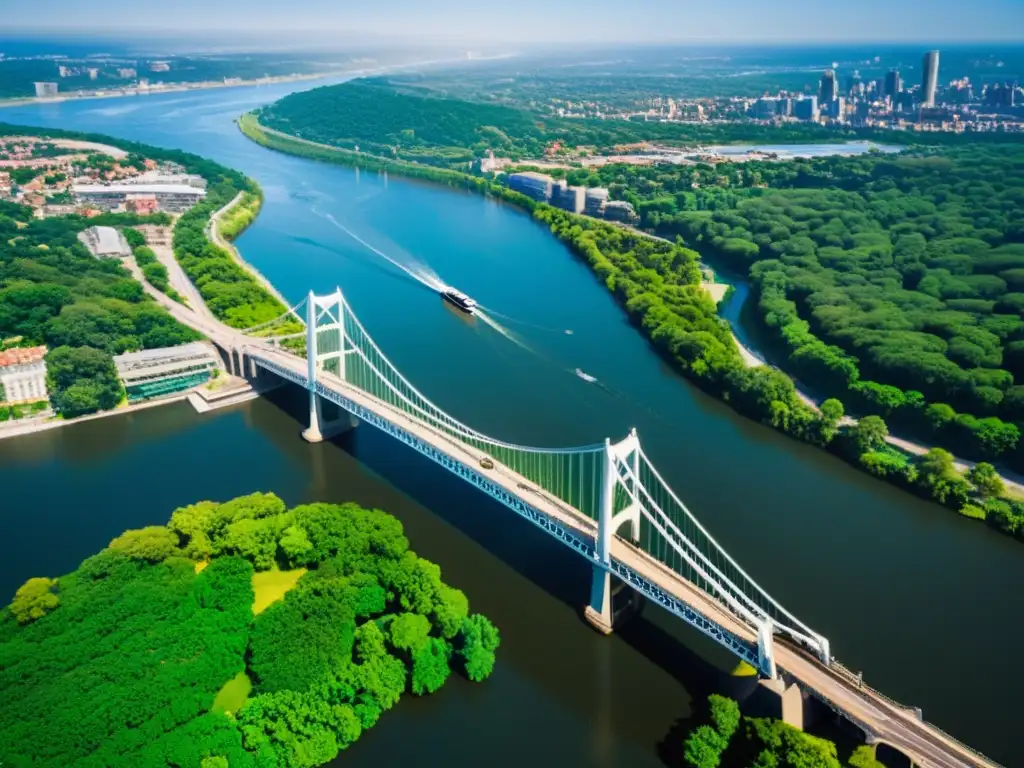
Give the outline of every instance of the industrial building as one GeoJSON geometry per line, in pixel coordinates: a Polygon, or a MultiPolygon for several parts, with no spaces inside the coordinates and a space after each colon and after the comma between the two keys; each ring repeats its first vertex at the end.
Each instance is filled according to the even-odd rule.
{"type": "Polygon", "coordinates": [[[129,401],[136,401],[181,392],[197,386],[210,379],[213,371],[219,368],[219,358],[211,346],[201,341],[178,346],[140,351],[115,356],[114,360],[118,373],[125,387],[129,401]]]}
{"type": "Polygon", "coordinates": [[[44,346],[27,348],[14,348],[0,352],[0,402],[15,404],[43,400],[47,398],[45,356],[48,349],[44,346]]]}
{"type": "Polygon", "coordinates": [[[79,233],[78,238],[89,250],[92,255],[100,259],[115,258],[121,258],[131,255],[131,249],[121,232],[111,227],[103,226],[94,226],[79,233]]]}
{"type": "Polygon", "coordinates": [[[160,210],[172,212],[183,212],[205,199],[206,190],[186,184],[145,184],[115,183],[113,184],[77,184],[73,186],[73,193],[81,202],[104,210],[113,211],[125,206],[130,195],[133,199],[146,198],[155,198],[160,210]]]}

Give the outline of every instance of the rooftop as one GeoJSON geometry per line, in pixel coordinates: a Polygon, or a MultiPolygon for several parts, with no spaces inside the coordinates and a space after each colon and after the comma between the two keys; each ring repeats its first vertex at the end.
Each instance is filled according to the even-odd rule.
{"type": "Polygon", "coordinates": [[[47,346],[39,346],[28,348],[13,348],[0,352],[0,368],[16,365],[29,364],[42,360],[47,352],[47,346]]]}
{"type": "Polygon", "coordinates": [[[74,186],[73,190],[76,195],[101,194],[128,194],[163,195],[174,194],[193,195],[202,197],[206,195],[206,191],[196,187],[184,184],[84,184],[74,186]]]}
{"type": "Polygon", "coordinates": [[[170,362],[183,361],[200,358],[214,358],[215,354],[212,348],[207,344],[202,342],[192,342],[183,345],[125,353],[114,357],[115,363],[119,371],[123,372],[135,368],[161,365],[170,362]]]}
{"type": "Polygon", "coordinates": [[[122,234],[114,228],[105,226],[94,226],[82,232],[79,238],[89,249],[94,255],[101,256],[107,255],[126,256],[130,254],[131,250],[122,234]]]}

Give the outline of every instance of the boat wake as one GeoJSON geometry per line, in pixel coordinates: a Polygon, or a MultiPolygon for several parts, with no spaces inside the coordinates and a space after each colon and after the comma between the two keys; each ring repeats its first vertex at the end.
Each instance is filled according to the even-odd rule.
{"type": "Polygon", "coordinates": [[[313,208],[314,213],[330,222],[347,235],[373,253],[381,257],[424,286],[435,291],[442,291],[446,288],[445,284],[435,272],[426,265],[411,257],[407,258],[407,263],[402,262],[369,243],[339,221],[330,213],[325,214],[313,208]]]}

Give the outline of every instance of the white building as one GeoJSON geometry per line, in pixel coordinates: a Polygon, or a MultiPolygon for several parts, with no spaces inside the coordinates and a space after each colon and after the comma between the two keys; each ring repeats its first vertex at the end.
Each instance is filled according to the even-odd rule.
{"type": "Polygon", "coordinates": [[[24,403],[47,399],[45,355],[48,349],[44,346],[29,348],[15,348],[0,352],[0,385],[3,391],[0,401],[8,403],[24,403]]]}
{"type": "Polygon", "coordinates": [[[78,238],[89,250],[92,255],[100,259],[125,257],[131,255],[131,249],[122,233],[112,227],[100,226],[94,226],[79,233],[78,238]]]}
{"type": "Polygon", "coordinates": [[[34,84],[36,96],[45,98],[48,97],[54,97],[58,95],[58,84],[54,82],[35,82],[34,84]]]}
{"type": "Polygon", "coordinates": [[[114,210],[124,205],[129,194],[155,197],[161,210],[176,212],[185,211],[205,198],[206,194],[205,190],[186,184],[146,184],[115,183],[111,184],[74,184],[73,194],[83,203],[92,205],[105,210],[114,210]]]}

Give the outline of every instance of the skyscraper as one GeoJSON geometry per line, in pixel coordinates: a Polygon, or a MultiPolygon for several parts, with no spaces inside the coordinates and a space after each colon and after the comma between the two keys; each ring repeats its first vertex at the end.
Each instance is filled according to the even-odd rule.
{"type": "Polygon", "coordinates": [[[939,50],[931,50],[924,56],[923,63],[922,96],[921,95],[922,106],[927,107],[931,107],[935,105],[935,97],[938,80],[939,64],[939,50]]]}
{"type": "Polygon", "coordinates": [[[902,92],[902,82],[900,74],[897,69],[891,69],[887,74],[885,80],[885,91],[884,95],[889,97],[894,100],[898,93],[902,92]]]}
{"type": "Polygon", "coordinates": [[[835,70],[825,70],[819,84],[819,103],[824,104],[834,101],[837,97],[837,87],[835,70]]]}

